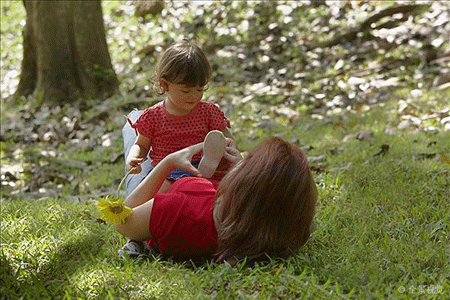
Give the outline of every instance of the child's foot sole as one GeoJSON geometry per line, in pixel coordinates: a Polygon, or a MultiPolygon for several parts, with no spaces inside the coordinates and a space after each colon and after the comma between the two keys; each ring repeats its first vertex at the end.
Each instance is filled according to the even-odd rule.
{"type": "Polygon", "coordinates": [[[227,141],[223,133],[217,130],[214,130],[208,133],[204,141],[203,150],[203,156],[199,164],[198,169],[202,177],[211,178],[215,172],[218,165],[224,154],[227,141]]]}

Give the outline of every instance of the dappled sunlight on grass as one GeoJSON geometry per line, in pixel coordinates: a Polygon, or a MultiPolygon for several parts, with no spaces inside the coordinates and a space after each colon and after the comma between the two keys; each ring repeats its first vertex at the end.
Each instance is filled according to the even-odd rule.
{"type": "MultiPolygon", "coordinates": [[[[407,21],[394,17],[390,24],[410,30],[400,34],[387,34],[393,43],[369,34],[332,47],[312,47],[313,43],[327,39],[357,25],[360,21],[393,2],[380,1],[327,1],[331,6],[312,7],[304,1],[282,3],[233,1],[228,5],[212,2],[175,1],[159,16],[135,17],[132,2],[102,1],[108,44],[115,70],[121,80],[120,93],[101,102],[70,103],[55,107],[37,107],[31,99],[9,100],[17,84],[22,54],[22,36],[17,30],[23,28],[25,12],[21,1],[6,1],[2,4],[2,135],[0,143],[2,169],[0,294],[7,299],[149,299],[279,299],[443,299],[450,292],[450,266],[448,262],[450,194],[450,120],[450,90],[444,82],[448,76],[448,41],[437,47],[439,58],[424,67],[421,52],[425,42],[440,42],[449,22],[436,25],[435,17],[448,18],[445,1],[434,1],[435,10],[424,15],[409,15],[407,21]],[[205,49],[213,67],[213,76],[204,99],[219,104],[232,124],[232,130],[241,151],[247,151],[269,135],[279,136],[302,148],[311,160],[310,164],[319,192],[315,221],[317,227],[304,247],[291,257],[266,263],[230,265],[209,263],[196,265],[159,258],[137,259],[117,256],[117,250],[127,241],[110,225],[100,221],[94,204],[99,194],[114,194],[125,172],[120,131],[125,121],[124,114],[134,107],[143,108],[163,99],[152,92],[150,79],[157,57],[166,46],[183,38],[193,38],[205,49]]],[[[390,25],[382,22],[373,26],[390,25]]]]}

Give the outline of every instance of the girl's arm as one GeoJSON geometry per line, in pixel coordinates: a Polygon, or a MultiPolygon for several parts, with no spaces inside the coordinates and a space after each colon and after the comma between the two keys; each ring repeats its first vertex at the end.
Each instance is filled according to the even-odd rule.
{"type": "Polygon", "coordinates": [[[126,160],[126,166],[128,170],[135,168],[131,173],[136,174],[141,172],[141,168],[140,165],[144,160],[147,156],[151,145],[151,140],[148,138],[139,134],[138,135],[134,144],[130,149],[130,151],[126,160]]]}
{"type": "Polygon", "coordinates": [[[199,176],[199,171],[191,165],[191,160],[194,155],[202,150],[203,146],[203,142],[198,144],[193,145],[171,154],[165,157],[133,191],[125,200],[125,204],[133,208],[145,203],[154,197],[154,195],[158,192],[167,176],[176,168],[188,171],[195,176],[199,176]]]}

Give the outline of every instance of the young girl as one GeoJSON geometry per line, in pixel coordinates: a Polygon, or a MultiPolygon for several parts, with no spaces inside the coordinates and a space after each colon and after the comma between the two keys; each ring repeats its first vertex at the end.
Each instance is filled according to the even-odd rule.
{"type": "MultiPolygon", "coordinates": [[[[126,187],[126,197],[164,157],[171,153],[197,143],[203,142],[208,132],[215,130],[221,131],[225,136],[231,138],[229,131],[230,123],[221,110],[215,104],[208,102],[202,102],[203,93],[211,76],[211,67],[203,51],[193,43],[186,42],[176,44],[167,49],[159,60],[154,78],[154,88],[157,93],[166,96],[164,100],[141,112],[135,111],[130,114],[128,122],[123,130],[124,141],[126,152],[126,169],[137,175],[132,175],[127,178],[126,187]],[[149,155],[150,160],[142,164],[149,155]],[[136,130],[137,138],[133,131],[132,127],[136,130]]],[[[212,177],[216,166],[211,166],[205,163],[200,164],[201,153],[193,157],[193,165],[199,168],[203,177],[212,177]]],[[[161,188],[161,192],[166,191],[172,182],[190,174],[181,170],[173,170],[168,176],[161,188]]]]}
{"type": "MultiPolygon", "coordinates": [[[[126,193],[127,197],[164,157],[171,153],[197,143],[203,142],[209,132],[209,138],[223,145],[218,149],[224,149],[225,143],[231,143],[232,139],[227,141],[225,137],[231,138],[229,131],[230,123],[223,113],[215,104],[208,102],[202,102],[203,93],[211,76],[211,67],[203,51],[193,43],[186,42],[176,44],[167,49],[159,60],[153,80],[154,84],[154,90],[160,95],[166,95],[164,100],[143,111],[133,111],[129,116],[128,122],[123,129],[126,171],[132,172],[126,179],[126,193]]],[[[214,175],[217,166],[215,157],[224,155],[213,147],[204,149],[203,158],[200,153],[193,157],[193,165],[198,168],[203,177],[220,179],[226,171],[227,167],[225,163],[221,164],[218,172],[214,175]]],[[[166,179],[160,188],[160,192],[165,192],[174,181],[186,176],[192,176],[189,172],[177,169],[167,175],[166,179]]],[[[131,255],[138,255],[142,250],[141,243],[130,240],[119,251],[119,255],[125,252],[131,255]]]]}
{"type": "Polygon", "coordinates": [[[147,240],[150,246],[165,255],[183,259],[194,259],[212,257],[219,261],[238,262],[246,257],[250,260],[264,260],[270,257],[284,257],[291,254],[302,246],[310,236],[310,228],[314,214],[317,197],[317,190],[305,157],[300,149],[276,137],[271,137],[259,145],[243,159],[235,148],[225,147],[224,157],[231,162],[232,168],[220,182],[206,178],[196,177],[183,178],[174,183],[165,194],[157,193],[167,175],[176,167],[198,175],[198,171],[191,165],[191,158],[204,147],[203,143],[191,146],[166,156],[124,202],[133,209],[123,224],[117,225],[117,230],[126,237],[142,241],[147,240]]]}

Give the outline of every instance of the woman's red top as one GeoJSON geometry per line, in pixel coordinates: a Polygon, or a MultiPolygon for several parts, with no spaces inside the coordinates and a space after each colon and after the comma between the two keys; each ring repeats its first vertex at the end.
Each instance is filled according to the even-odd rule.
{"type": "Polygon", "coordinates": [[[167,193],[155,195],[150,221],[149,229],[153,239],[148,241],[150,247],[158,250],[164,255],[184,259],[204,257],[209,257],[217,250],[217,234],[213,218],[214,197],[218,187],[219,181],[212,180],[198,177],[185,177],[176,181],[170,188],[167,193]]]}

